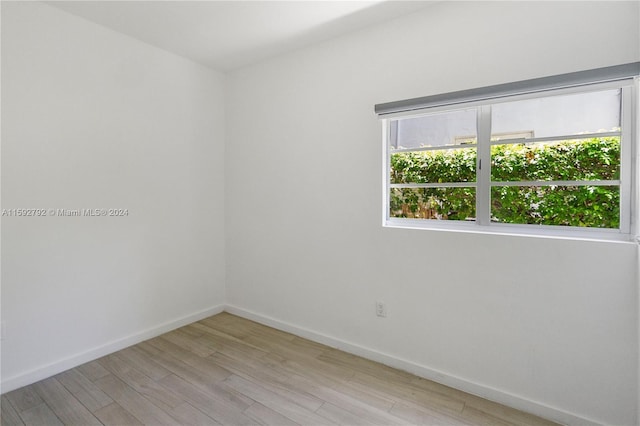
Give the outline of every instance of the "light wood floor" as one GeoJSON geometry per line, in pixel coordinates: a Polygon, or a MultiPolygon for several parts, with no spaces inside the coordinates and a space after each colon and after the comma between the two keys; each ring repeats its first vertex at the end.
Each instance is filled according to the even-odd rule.
{"type": "Polygon", "coordinates": [[[141,425],[243,425],[254,424],[283,426],[290,425],[388,425],[411,424],[444,425],[549,425],[553,423],[414,376],[229,314],[224,313],[203,320],[9,393],[1,397],[2,425],[141,425]]]}

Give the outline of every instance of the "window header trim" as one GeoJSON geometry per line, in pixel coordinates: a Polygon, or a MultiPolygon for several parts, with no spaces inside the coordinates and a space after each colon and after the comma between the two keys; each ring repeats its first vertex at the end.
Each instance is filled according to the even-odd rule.
{"type": "Polygon", "coordinates": [[[459,91],[379,104],[375,104],[375,112],[379,115],[384,115],[411,111],[435,107],[453,105],[476,101],[480,101],[562,88],[623,80],[640,76],[640,62],[624,64],[563,74],[520,81],[459,91]]]}

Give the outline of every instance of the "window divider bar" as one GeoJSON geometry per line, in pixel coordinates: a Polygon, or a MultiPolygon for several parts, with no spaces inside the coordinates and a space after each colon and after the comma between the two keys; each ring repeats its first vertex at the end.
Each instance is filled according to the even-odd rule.
{"type": "Polygon", "coordinates": [[[582,139],[590,139],[600,137],[612,137],[621,136],[621,131],[613,131],[611,132],[591,133],[576,135],[554,136],[534,138],[526,138],[508,139],[493,141],[491,141],[491,145],[523,144],[527,144],[539,142],[558,141],[582,139]]]}
{"type": "Polygon", "coordinates": [[[572,181],[567,181],[491,181],[491,187],[519,187],[542,186],[620,186],[621,182],[620,180],[588,180],[572,181]]]}
{"type": "Polygon", "coordinates": [[[441,150],[462,149],[477,148],[477,144],[465,144],[463,145],[453,145],[433,146],[425,147],[411,148],[391,149],[390,152],[391,154],[408,152],[417,152],[428,151],[441,150]]]}
{"type": "Polygon", "coordinates": [[[491,132],[491,105],[483,105],[478,107],[477,120],[477,136],[478,140],[477,163],[477,174],[476,179],[478,186],[476,197],[476,223],[479,225],[489,225],[491,217],[491,193],[490,189],[491,171],[491,146],[490,142],[491,132]]]}
{"type": "Polygon", "coordinates": [[[477,186],[476,182],[442,182],[434,183],[416,183],[394,184],[390,184],[389,187],[394,189],[429,188],[476,188],[477,186]]]}

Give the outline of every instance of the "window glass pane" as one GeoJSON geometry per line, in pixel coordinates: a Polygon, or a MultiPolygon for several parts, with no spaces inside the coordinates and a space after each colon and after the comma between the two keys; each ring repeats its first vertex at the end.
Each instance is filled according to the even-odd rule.
{"type": "Polygon", "coordinates": [[[523,144],[515,144],[495,145],[491,147],[491,157],[492,161],[491,174],[492,181],[529,181],[552,180],[620,180],[620,137],[614,137],[602,138],[523,144]]]}
{"type": "Polygon", "coordinates": [[[616,131],[620,131],[620,108],[621,90],[617,89],[596,92],[548,97],[495,104],[492,108],[492,140],[500,140],[516,138],[547,137],[567,135],[577,135],[587,133],[596,133],[616,131]]]}
{"type": "Polygon", "coordinates": [[[491,191],[491,213],[493,222],[520,224],[557,225],[568,226],[619,229],[620,215],[620,192],[618,186],[538,186],[536,187],[493,187],[491,191]]]}
{"type": "Polygon", "coordinates": [[[475,188],[392,188],[390,192],[390,217],[442,220],[452,220],[473,221],[475,217],[475,188]]]}
{"type": "Polygon", "coordinates": [[[401,149],[427,147],[459,145],[476,143],[476,108],[461,110],[441,113],[437,113],[419,117],[396,120],[391,122],[391,134],[390,143],[391,149],[401,149]]]}
{"type": "Polygon", "coordinates": [[[454,149],[392,153],[390,160],[390,180],[391,184],[412,183],[439,183],[462,182],[476,182],[476,148],[464,148],[462,149],[454,149]]]}

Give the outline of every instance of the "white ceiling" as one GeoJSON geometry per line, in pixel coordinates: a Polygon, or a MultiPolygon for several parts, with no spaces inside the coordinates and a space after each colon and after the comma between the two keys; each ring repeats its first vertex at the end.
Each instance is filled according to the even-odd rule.
{"type": "Polygon", "coordinates": [[[47,1],[50,5],[201,63],[218,70],[227,71],[251,64],[266,58],[296,49],[415,11],[436,2],[432,1],[235,1],[47,1]]]}

